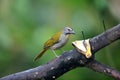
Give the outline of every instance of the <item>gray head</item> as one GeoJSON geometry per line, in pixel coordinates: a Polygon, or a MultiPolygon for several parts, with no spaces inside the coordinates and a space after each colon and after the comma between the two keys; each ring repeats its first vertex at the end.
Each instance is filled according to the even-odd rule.
{"type": "Polygon", "coordinates": [[[65,34],[75,34],[74,30],[73,29],[69,27],[65,27],[63,31],[65,34]]]}

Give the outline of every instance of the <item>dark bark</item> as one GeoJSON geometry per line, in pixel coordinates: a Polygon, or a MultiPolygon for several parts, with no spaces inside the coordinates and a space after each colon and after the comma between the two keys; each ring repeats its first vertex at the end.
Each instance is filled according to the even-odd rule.
{"type": "MultiPolygon", "coordinates": [[[[98,72],[100,72],[112,77],[116,79],[120,79],[120,72],[118,72],[118,71],[114,69],[104,65],[100,63],[95,61],[94,59],[94,55],[92,58],[88,59],[85,58],[85,56],[77,52],[75,48],[74,50],[71,50],[67,52],[65,52],[58,58],[56,58],[48,63],[45,64],[35,68],[20,72],[6,76],[2,78],[0,78],[0,80],[54,80],[62,75],[67,72],[77,67],[87,67],[98,72]]],[[[102,48],[103,48],[113,42],[120,38],[120,25],[118,25],[97,36],[90,39],[90,41],[92,49],[92,54],[95,55],[95,51],[96,52],[102,48]]]]}
{"type": "Polygon", "coordinates": [[[99,49],[103,48],[113,42],[117,40],[118,39],[120,39],[120,24],[116,26],[115,26],[112,28],[106,31],[99,35],[92,38],[91,38],[90,42],[91,44],[93,54],[94,53],[98,51],[99,49]]]}
{"type": "Polygon", "coordinates": [[[106,65],[100,63],[100,62],[94,60],[92,61],[85,66],[95,71],[102,73],[106,75],[114,78],[118,80],[120,80],[120,72],[106,65]]]}

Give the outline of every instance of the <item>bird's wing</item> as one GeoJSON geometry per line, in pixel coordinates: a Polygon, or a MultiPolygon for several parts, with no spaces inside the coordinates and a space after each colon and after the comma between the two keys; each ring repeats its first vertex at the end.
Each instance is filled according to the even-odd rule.
{"type": "Polygon", "coordinates": [[[46,43],[45,41],[44,48],[47,48],[53,46],[54,44],[59,42],[59,37],[60,39],[61,32],[59,32],[57,33],[50,38],[46,43]]]}

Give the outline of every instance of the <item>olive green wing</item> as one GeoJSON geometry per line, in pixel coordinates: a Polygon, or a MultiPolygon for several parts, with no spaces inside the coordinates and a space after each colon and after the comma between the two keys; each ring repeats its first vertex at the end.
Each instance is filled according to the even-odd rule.
{"type": "Polygon", "coordinates": [[[43,49],[48,48],[54,45],[54,44],[59,42],[59,37],[60,39],[61,32],[59,32],[57,33],[50,38],[47,42],[45,42],[44,47],[45,48],[43,49]]]}

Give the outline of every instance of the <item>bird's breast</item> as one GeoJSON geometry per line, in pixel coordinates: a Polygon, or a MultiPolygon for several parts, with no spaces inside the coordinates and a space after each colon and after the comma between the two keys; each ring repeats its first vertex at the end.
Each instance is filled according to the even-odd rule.
{"type": "Polygon", "coordinates": [[[54,49],[59,49],[60,48],[66,44],[70,36],[69,34],[65,35],[62,34],[60,37],[59,41],[52,46],[51,45],[51,49],[56,50],[54,49]]]}

